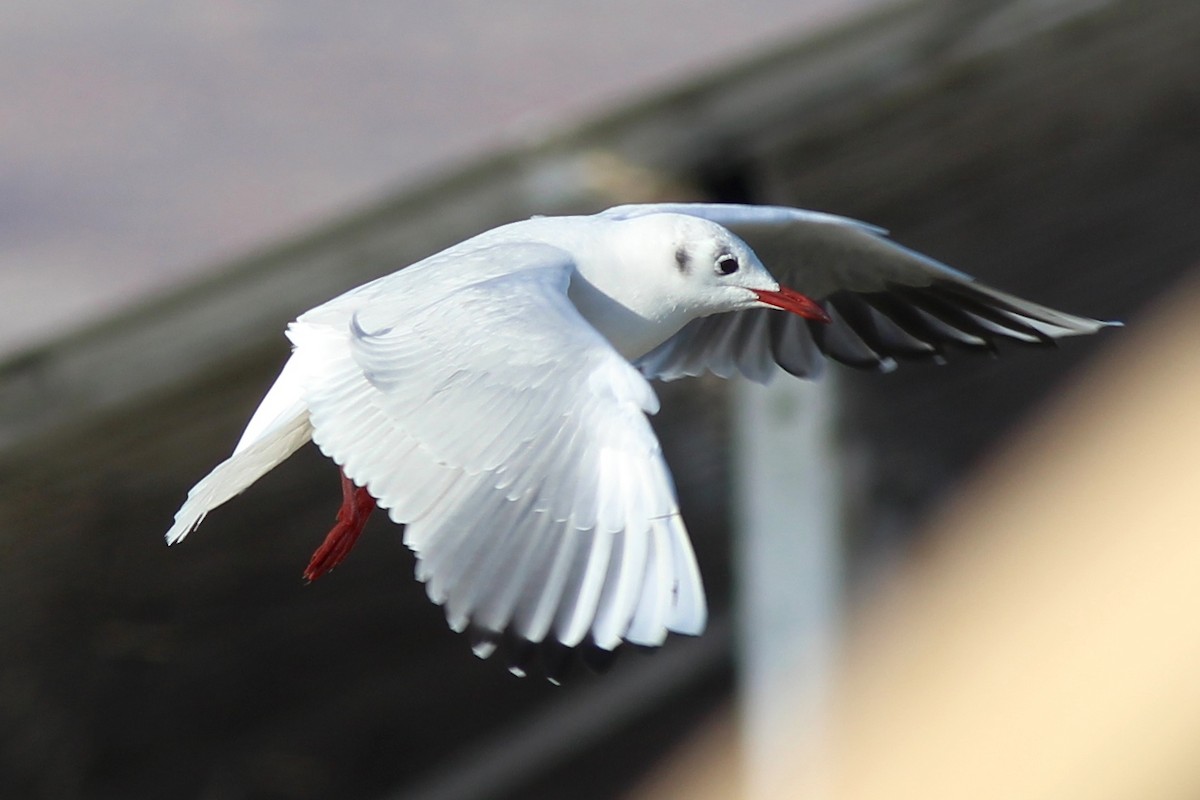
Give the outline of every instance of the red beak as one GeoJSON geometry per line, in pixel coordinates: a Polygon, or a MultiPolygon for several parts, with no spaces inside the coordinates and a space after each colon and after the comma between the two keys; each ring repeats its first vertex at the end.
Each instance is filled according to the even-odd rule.
{"type": "Polygon", "coordinates": [[[796,314],[804,318],[818,321],[824,323],[828,323],[832,321],[830,316],[818,303],[807,296],[791,289],[782,286],[778,291],[754,290],[760,301],[770,306],[796,314]]]}

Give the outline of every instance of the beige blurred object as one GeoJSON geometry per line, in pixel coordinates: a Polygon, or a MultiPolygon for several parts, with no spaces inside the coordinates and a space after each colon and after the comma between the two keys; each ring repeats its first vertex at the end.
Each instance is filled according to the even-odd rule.
{"type": "Polygon", "coordinates": [[[643,783],[627,796],[626,800],[664,800],[668,798],[686,798],[690,800],[726,800],[740,796],[744,780],[738,727],[729,712],[724,712],[697,731],[687,743],[661,767],[653,772],[643,783]]]}
{"type": "MultiPolygon", "coordinates": [[[[832,706],[825,773],[831,798],[867,798],[1188,798],[1200,796],[1200,477],[1200,281],[1194,278],[1161,307],[1118,336],[1126,339],[975,479],[935,523],[927,544],[886,588],[869,599],[853,630],[832,706]]],[[[643,792],[638,798],[701,796],[731,763],[732,736],[723,758],[714,757],[709,734],[700,752],[680,755],[706,765],[695,777],[696,791],[675,781],[670,792],[643,792]]],[[[794,797],[815,778],[799,769],[806,759],[797,748],[795,784],[777,796],[794,797]]]]}
{"type": "Polygon", "coordinates": [[[834,723],[839,764],[836,797],[1107,798],[1195,797],[1200,791],[1200,518],[1200,401],[1200,284],[1195,279],[1174,293],[1170,304],[1121,335],[1129,338],[980,475],[935,524],[929,550],[916,559],[892,588],[876,597],[852,646],[834,723]]]}

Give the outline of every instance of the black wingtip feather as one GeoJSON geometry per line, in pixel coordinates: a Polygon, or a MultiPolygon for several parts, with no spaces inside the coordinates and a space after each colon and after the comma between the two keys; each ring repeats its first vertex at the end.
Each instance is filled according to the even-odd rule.
{"type": "Polygon", "coordinates": [[[840,292],[830,297],[829,301],[860,338],[874,351],[883,356],[900,358],[908,360],[931,360],[940,354],[935,344],[913,334],[871,305],[870,296],[853,294],[848,292],[840,292]]]}
{"type": "Polygon", "coordinates": [[[806,320],[810,334],[820,350],[828,357],[846,365],[862,369],[885,369],[884,359],[867,345],[841,317],[834,306],[826,305],[834,321],[827,323],[806,320]]]}
{"type": "MultiPolygon", "coordinates": [[[[465,632],[473,650],[479,657],[487,659],[497,652],[510,672],[521,677],[540,674],[553,683],[560,684],[576,673],[581,665],[592,673],[603,673],[609,670],[628,646],[623,644],[612,650],[601,648],[589,639],[576,647],[569,647],[555,640],[532,642],[511,632],[500,633],[472,625],[465,632]]],[[[635,648],[654,653],[658,648],[635,648]]]]}
{"type": "Polygon", "coordinates": [[[957,336],[947,337],[947,343],[995,351],[995,337],[998,333],[993,326],[987,325],[961,308],[959,303],[945,298],[929,287],[894,287],[893,292],[914,308],[928,315],[961,333],[980,341],[976,342],[957,336]]]}
{"type": "Polygon", "coordinates": [[[962,310],[994,324],[1005,330],[1027,337],[1032,337],[1038,341],[1030,341],[1017,337],[1016,341],[1022,344],[1049,346],[1055,346],[1055,338],[1022,320],[1033,319],[1045,323],[1054,324],[1053,320],[1035,314],[1029,309],[1020,309],[993,295],[980,291],[969,285],[957,284],[942,280],[932,285],[929,291],[947,302],[958,305],[962,310]]]}
{"type": "Polygon", "coordinates": [[[874,308],[912,336],[930,345],[933,349],[933,361],[945,361],[947,345],[976,350],[995,350],[994,343],[987,339],[981,339],[958,329],[926,312],[921,311],[891,293],[881,292],[863,295],[864,299],[874,308]]]}

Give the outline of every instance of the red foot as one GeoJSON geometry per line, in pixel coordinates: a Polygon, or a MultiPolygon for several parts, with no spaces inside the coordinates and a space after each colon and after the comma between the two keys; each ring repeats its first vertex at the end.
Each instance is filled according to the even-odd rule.
{"type": "Polygon", "coordinates": [[[303,577],[310,582],[337,566],[349,553],[363,529],[376,504],[366,489],[358,487],[342,471],[341,476],[343,496],[342,504],[338,511],[335,524],[311,558],[303,577]]]}

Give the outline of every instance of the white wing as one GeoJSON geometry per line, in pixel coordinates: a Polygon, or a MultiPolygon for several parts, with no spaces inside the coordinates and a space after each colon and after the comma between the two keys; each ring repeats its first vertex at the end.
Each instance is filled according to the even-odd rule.
{"type": "Polygon", "coordinates": [[[321,366],[306,378],[304,394],[315,441],[359,485],[365,485],[395,522],[406,524],[405,542],[418,554],[417,573],[454,628],[498,635],[506,630],[535,643],[551,637],[572,647],[589,635],[597,646],[612,650],[622,639],[646,645],[661,644],[668,630],[695,635],[703,629],[706,611],[699,576],[660,448],[643,412],[655,412],[658,402],[645,379],[582,318],[565,295],[574,267],[566,251],[539,244],[501,244],[453,254],[458,275],[483,274],[483,280],[430,287],[396,274],[382,291],[360,292],[348,319],[321,307],[301,317],[288,332],[305,364],[321,366]],[[497,275],[496,263],[517,265],[497,275]]]}
{"type": "Polygon", "coordinates": [[[622,218],[665,212],[690,214],[722,224],[746,242],[781,283],[822,302],[834,321],[827,325],[767,309],[720,314],[695,321],[636,363],[646,376],[668,379],[710,371],[727,378],[739,373],[762,383],[775,372],[775,364],[800,377],[815,377],[824,365],[823,355],[854,366],[890,369],[898,358],[942,358],[947,345],[992,350],[998,337],[1033,344],[1047,344],[1060,337],[1093,333],[1108,323],[1062,313],[977,283],[971,277],[888,240],[883,230],[844,217],[784,207],[680,203],[618,206],[602,213],[609,218],[622,218]]]}

